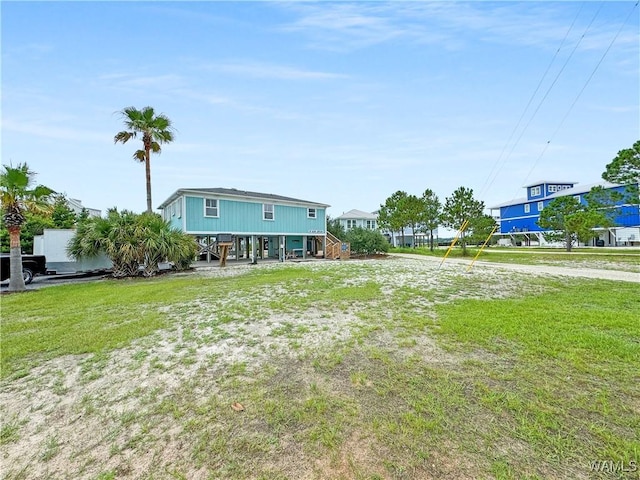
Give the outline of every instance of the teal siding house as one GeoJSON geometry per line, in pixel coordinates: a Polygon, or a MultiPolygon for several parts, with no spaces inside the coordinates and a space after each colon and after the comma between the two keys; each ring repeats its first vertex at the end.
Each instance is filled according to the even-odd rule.
{"type": "Polygon", "coordinates": [[[255,261],[259,258],[278,258],[282,260],[289,258],[323,257],[326,249],[326,211],[329,205],[276,195],[225,188],[203,188],[199,189],[179,189],[159,206],[163,218],[176,228],[195,237],[200,247],[200,260],[218,259],[218,246],[220,242],[231,242],[231,256],[237,259],[249,258],[255,261]]]}

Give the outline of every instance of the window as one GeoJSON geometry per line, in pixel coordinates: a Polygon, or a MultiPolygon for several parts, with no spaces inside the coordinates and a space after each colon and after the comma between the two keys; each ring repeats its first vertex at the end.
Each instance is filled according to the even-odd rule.
{"type": "Polygon", "coordinates": [[[530,194],[533,198],[533,196],[539,196],[541,193],[541,187],[539,186],[535,186],[537,187],[531,187],[530,192],[530,194]]]}
{"type": "Polygon", "coordinates": [[[263,219],[266,220],[274,220],[274,205],[272,204],[263,204],[263,219]]]}
{"type": "Polygon", "coordinates": [[[537,203],[537,207],[538,211],[542,211],[544,207],[544,202],[541,201],[537,203]]]}
{"type": "Polygon", "coordinates": [[[219,217],[218,200],[216,199],[205,199],[205,216],[208,217],[219,217]]]}
{"type": "Polygon", "coordinates": [[[182,214],[182,198],[179,198],[177,202],[177,214],[178,218],[181,218],[182,214]]]}
{"type": "Polygon", "coordinates": [[[575,195],[573,198],[577,200],[580,204],[581,200],[580,195],[575,195]]]}
{"type": "Polygon", "coordinates": [[[316,208],[308,208],[307,214],[308,218],[317,218],[316,208]]]}
{"type": "Polygon", "coordinates": [[[356,226],[356,220],[352,220],[350,219],[348,220],[347,221],[347,229],[355,228],[356,226]]]}
{"type": "Polygon", "coordinates": [[[529,213],[530,211],[530,204],[524,204],[524,213],[529,213]]]}
{"type": "Polygon", "coordinates": [[[375,220],[368,220],[367,219],[366,224],[367,229],[376,229],[375,220]]]}
{"type": "Polygon", "coordinates": [[[553,193],[559,191],[558,187],[560,186],[556,185],[549,185],[548,188],[549,193],[553,193]]]}

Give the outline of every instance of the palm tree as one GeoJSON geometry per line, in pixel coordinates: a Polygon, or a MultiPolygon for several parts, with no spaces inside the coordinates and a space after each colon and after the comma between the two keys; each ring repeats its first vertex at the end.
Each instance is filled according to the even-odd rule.
{"type": "Polygon", "coordinates": [[[172,227],[157,214],[136,214],[126,209],[119,213],[116,208],[108,210],[106,218],[91,218],[79,223],[75,235],[69,244],[67,251],[73,258],[94,257],[103,252],[112,260],[112,275],[117,278],[136,276],[140,274],[153,277],[159,270],[159,262],[165,261],[173,262],[177,270],[185,270],[190,266],[198,251],[198,247],[194,238],[172,227]]]}
{"type": "Polygon", "coordinates": [[[160,144],[165,143],[171,143],[174,139],[174,134],[170,119],[163,114],[156,114],[152,107],[147,106],[140,110],[133,107],[128,107],[119,112],[122,116],[127,129],[118,133],[114,136],[114,143],[120,142],[124,144],[131,138],[136,138],[138,134],[142,134],[143,149],[136,151],[133,155],[133,159],[145,164],[147,201],[147,212],[152,214],[151,187],[150,158],[151,152],[161,154],[161,149],[160,144]]]}
{"type": "Polygon", "coordinates": [[[8,290],[13,292],[26,290],[22,272],[22,254],[20,244],[20,235],[22,226],[25,222],[25,211],[40,212],[50,211],[52,207],[48,202],[49,196],[55,192],[49,188],[41,185],[31,188],[35,175],[29,168],[25,162],[15,167],[4,165],[4,170],[0,175],[0,203],[3,221],[9,233],[10,239],[10,281],[8,290]]]}

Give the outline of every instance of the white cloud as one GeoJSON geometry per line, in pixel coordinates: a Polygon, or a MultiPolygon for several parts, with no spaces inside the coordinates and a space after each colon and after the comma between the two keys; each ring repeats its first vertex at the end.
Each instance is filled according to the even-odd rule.
{"type": "Polygon", "coordinates": [[[97,78],[107,84],[107,86],[118,88],[136,89],[140,88],[149,89],[160,89],[164,90],[184,86],[188,80],[179,75],[171,74],[149,75],[141,75],[122,73],[124,74],[117,73],[115,74],[104,74],[97,78]]]}
{"type": "MultiPolygon", "coordinates": [[[[336,50],[355,50],[400,39],[420,44],[436,44],[447,49],[459,49],[468,42],[487,41],[512,45],[533,45],[556,48],[567,33],[571,18],[575,16],[576,21],[568,40],[575,43],[585,31],[594,16],[594,11],[587,8],[584,12],[570,2],[563,3],[539,2],[499,2],[491,4],[487,2],[385,2],[329,3],[311,4],[304,2],[277,4],[298,17],[281,27],[282,31],[308,34],[310,46],[317,49],[336,50]]],[[[624,19],[620,18],[613,21],[594,22],[582,49],[601,49],[606,47],[624,19]]],[[[637,43],[637,35],[622,35],[619,42],[637,43]]],[[[627,25],[629,30],[633,31],[633,25],[627,25]]],[[[597,14],[596,19],[605,14],[597,14]]]]}
{"type": "Polygon", "coordinates": [[[303,69],[289,66],[263,63],[250,62],[231,62],[212,65],[209,68],[223,72],[244,75],[259,78],[271,78],[287,80],[321,80],[347,78],[349,77],[343,74],[310,70],[303,69]]]}
{"type": "Polygon", "coordinates": [[[80,142],[90,142],[109,143],[113,137],[113,133],[102,133],[83,129],[66,127],[60,127],[56,122],[46,123],[41,120],[33,121],[16,120],[4,118],[2,120],[2,130],[5,131],[26,134],[35,137],[42,137],[61,140],[70,140],[80,142]]]}

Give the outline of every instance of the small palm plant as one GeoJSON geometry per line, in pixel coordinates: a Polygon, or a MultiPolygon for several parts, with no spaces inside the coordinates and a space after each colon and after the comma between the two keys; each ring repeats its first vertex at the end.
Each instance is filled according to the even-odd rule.
{"type": "Polygon", "coordinates": [[[179,270],[188,268],[194,260],[198,247],[193,238],[171,227],[158,214],[136,214],[126,210],[119,212],[115,209],[109,209],[106,218],[91,218],[79,223],[76,232],[69,245],[68,252],[73,258],[94,257],[103,252],[112,260],[112,275],[117,278],[136,276],[141,273],[145,276],[153,276],[159,271],[158,264],[164,261],[172,262],[179,270]]]}
{"type": "Polygon", "coordinates": [[[3,170],[0,174],[0,205],[2,212],[2,219],[9,233],[10,239],[10,280],[8,291],[15,292],[26,290],[22,270],[22,254],[20,246],[20,237],[22,226],[26,222],[25,213],[29,211],[36,213],[44,213],[52,210],[53,206],[48,201],[51,195],[56,192],[42,185],[31,187],[35,178],[35,173],[31,171],[26,163],[22,163],[15,167],[4,165],[3,170]]]}

